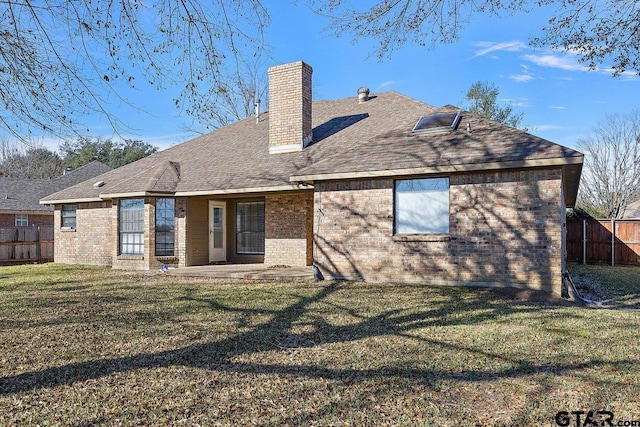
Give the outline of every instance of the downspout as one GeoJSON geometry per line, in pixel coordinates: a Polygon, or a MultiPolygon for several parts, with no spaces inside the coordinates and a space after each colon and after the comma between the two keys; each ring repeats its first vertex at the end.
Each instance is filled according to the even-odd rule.
{"type": "Polygon", "coordinates": [[[567,299],[572,298],[581,305],[590,308],[595,308],[599,307],[599,304],[580,295],[575,285],[569,272],[565,270],[562,274],[562,285],[561,294],[562,298],[567,299]]]}
{"type": "MultiPolygon", "coordinates": [[[[323,281],[324,277],[322,274],[320,269],[316,262],[317,260],[317,244],[315,241],[315,236],[314,236],[313,249],[313,259],[312,268],[314,276],[314,281],[323,281]]],[[[322,207],[322,192],[319,192],[318,196],[319,198],[319,207],[317,211],[318,213],[317,218],[316,233],[315,235],[318,236],[320,235],[320,227],[321,219],[324,215],[324,210],[322,207]]]]}

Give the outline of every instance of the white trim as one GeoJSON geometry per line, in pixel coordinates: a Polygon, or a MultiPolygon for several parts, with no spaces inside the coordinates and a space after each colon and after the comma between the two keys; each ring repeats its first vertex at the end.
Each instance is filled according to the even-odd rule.
{"type": "Polygon", "coordinates": [[[145,197],[149,196],[166,197],[172,197],[174,193],[162,192],[157,192],[137,191],[139,192],[117,193],[102,193],[98,196],[103,200],[107,199],[134,198],[145,197]]]}
{"type": "Polygon", "coordinates": [[[211,190],[192,191],[176,192],[175,197],[195,196],[218,195],[240,194],[251,193],[276,192],[281,191],[304,190],[309,190],[313,189],[313,185],[303,184],[292,184],[288,185],[267,187],[239,188],[233,189],[211,190]]]}
{"type": "Polygon", "coordinates": [[[355,172],[346,172],[306,175],[295,175],[290,177],[290,181],[310,181],[363,178],[388,177],[450,173],[461,172],[479,171],[505,169],[512,169],[537,167],[560,166],[583,163],[583,156],[575,156],[577,157],[525,160],[454,165],[385,170],[379,170],[355,172]]]}
{"type": "Polygon", "coordinates": [[[173,193],[163,193],[141,192],[102,194],[95,198],[64,199],[45,201],[40,201],[40,205],[48,205],[90,202],[101,202],[108,200],[119,198],[138,197],[154,196],[157,197],[177,197],[196,196],[241,194],[252,193],[262,193],[286,191],[313,190],[313,186],[305,183],[296,183],[287,185],[264,187],[238,188],[215,190],[180,191],[173,193]]]}
{"type": "Polygon", "coordinates": [[[66,204],[72,203],[95,202],[101,202],[105,200],[98,197],[96,198],[90,198],[68,199],[47,200],[43,200],[39,201],[39,204],[43,205],[66,204]]]}
{"type": "Polygon", "coordinates": [[[303,145],[298,143],[299,144],[277,145],[273,146],[269,146],[269,154],[281,154],[285,153],[298,152],[302,151],[303,145]]]}
{"type": "Polygon", "coordinates": [[[210,200],[208,205],[209,209],[208,217],[209,239],[209,262],[227,262],[227,256],[227,203],[223,201],[214,201],[210,200]],[[214,231],[212,227],[213,223],[213,208],[222,208],[223,215],[222,216],[222,257],[215,258],[214,253],[217,249],[213,248],[214,231]]]}
{"type": "Polygon", "coordinates": [[[16,213],[15,215],[14,213],[14,226],[17,227],[28,227],[29,225],[29,214],[20,213],[16,213]],[[24,217],[20,219],[26,221],[26,225],[18,225],[18,217],[24,217]]]}

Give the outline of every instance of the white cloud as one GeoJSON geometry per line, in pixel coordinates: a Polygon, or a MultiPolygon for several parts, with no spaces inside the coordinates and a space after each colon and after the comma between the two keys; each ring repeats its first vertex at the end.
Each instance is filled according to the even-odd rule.
{"type": "Polygon", "coordinates": [[[385,88],[391,86],[397,85],[399,82],[394,80],[390,80],[382,83],[378,86],[378,90],[384,89],[385,88]]]}
{"type": "Polygon", "coordinates": [[[551,105],[553,106],[549,106],[549,108],[559,110],[564,110],[567,108],[563,106],[555,106],[551,105]]]}
{"type": "Polygon", "coordinates": [[[530,107],[529,106],[529,100],[526,98],[519,98],[515,99],[507,98],[499,99],[499,101],[503,103],[508,104],[513,107],[524,108],[530,107]]]}
{"type": "Polygon", "coordinates": [[[173,134],[150,136],[142,137],[136,137],[131,139],[139,139],[146,143],[153,145],[158,147],[160,151],[194,138],[198,136],[198,134],[191,132],[185,132],[181,133],[177,133],[173,134]]]}
{"type": "Polygon", "coordinates": [[[588,71],[589,68],[579,63],[577,59],[574,55],[555,55],[551,54],[543,55],[538,55],[528,54],[523,56],[523,59],[527,60],[537,65],[544,67],[556,68],[568,71],[588,71]]]}
{"type": "Polygon", "coordinates": [[[559,125],[549,124],[546,124],[542,125],[536,125],[532,127],[537,131],[555,131],[564,129],[564,127],[559,125]]]}
{"type": "Polygon", "coordinates": [[[527,48],[527,46],[525,43],[515,40],[517,41],[497,42],[488,42],[484,41],[472,43],[472,45],[479,48],[479,49],[474,52],[473,58],[486,55],[493,52],[500,51],[518,52],[527,48]]]}
{"type": "Polygon", "coordinates": [[[534,77],[530,74],[518,74],[514,75],[510,75],[509,78],[519,83],[525,83],[533,79],[534,77]]]}
{"type": "MultiPolygon", "coordinates": [[[[635,81],[639,79],[640,79],[640,76],[638,76],[637,72],[633,71],[625,71],[621,73],[616,77],[622,81],[635,81]]],[[[607,74],[613,76],[613,75],[615,71],[613,68],[608,68],[600,70],[603,74],[607,74]]]]}

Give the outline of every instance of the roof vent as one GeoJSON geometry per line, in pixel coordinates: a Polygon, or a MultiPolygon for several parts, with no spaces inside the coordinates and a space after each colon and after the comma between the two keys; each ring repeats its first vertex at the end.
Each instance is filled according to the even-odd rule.
{"type": "Polygon", "coordinates": [[[254,104],[254,113],[256,117],[256,123],[259,123],[260,121],[260,103],[261,103],[260,99],[256,99],[255,103],[254,104]]]}
{"type": "Polygon", "coordinates": [[[369,88],[365,87],[360,87],[358,90],[358,99],[359,103],[363,103],[369,100],[369,96],[370,92],[369,88]]]}
{"type": "Polygon", "coordinates": [[[412,130],[414,134],[418,135],[450,132],[456,129],[461,119],[461,115],[460,112],[452,112],[450,113],[439,113],[421,117],[412,130]]]}
{"type": "Polygon", "coordinates": [[[98,181],[92,185],[96,188],[97,188],[101,187],[105,185],[105,182],[103,181],[98,181]]]}

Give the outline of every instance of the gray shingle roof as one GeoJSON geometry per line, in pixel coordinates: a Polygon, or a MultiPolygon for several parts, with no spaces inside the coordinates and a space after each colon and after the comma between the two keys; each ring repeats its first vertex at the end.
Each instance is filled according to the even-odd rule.
{"type": "Polygon", "coordinates": [[[146,193],[172,193],[181,194],[252,191],[291,187],[296,177],[344,172],[365,172],[449,165],[518,160],[579,158],[581,164],[582,154],[518,130],[464,113],[457,131],[445,134],[413,136],[410,131],[421,116],[454,108],[449,106],[439,110],[434,107],[392,91],[374,95],[369,101],[361,103],[354,97],[331,101],[314,101],[313,106],[313,143],[301,152],[269,155],[268,150],[268,113],[262,114],[258,124],[254,118],[249,118],[145,158],[102,175],[91,181],[82,183],[46,197],[43,201],[65,201],[146,193]],[[97,188],[92,184],[99,179],[105,182],[104,186],[97,188]],[[467,125],[472,129],[467,133],[467,125]]]}
{"type": "Polygon", "coordinates": [[[640,219],[640,199],[637,200],[629,204],[623,216],[623,219],[640,219]]]}
{"type": "Polygon", "coordinates": [[[39,204],[39,200],[49,194],[54,193],[108,171],[113,169],[98,161],[94,161],[62,176],[52,179],[25,179],[0,177],[0,212],[45,212],[52,211],[52,207],[39,204]]]}

